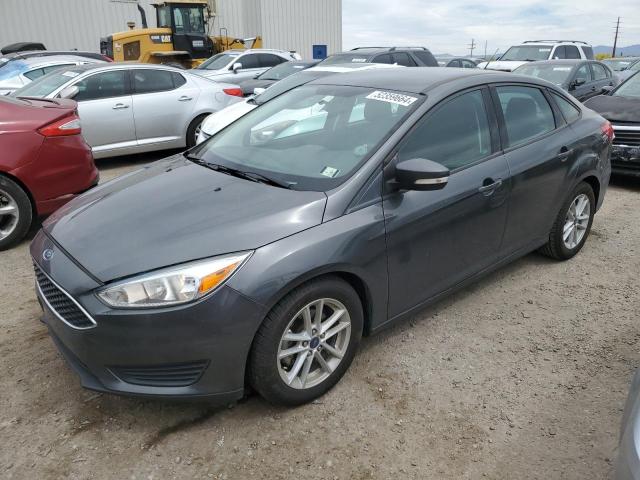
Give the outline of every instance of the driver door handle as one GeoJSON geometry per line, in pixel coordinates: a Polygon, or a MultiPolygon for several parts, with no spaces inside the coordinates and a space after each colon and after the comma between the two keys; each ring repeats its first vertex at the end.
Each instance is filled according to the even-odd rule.
{"type": "Polygon", "coordinates": [[[182,96],[177,100],[181,102],[190,101],[192,100],[192,97],[186,96],[182,96]]]}
{"type": "Polygon", "coordinates": [[[495,190],[501,186],[503,182],[502,179],[498,179],[494,181],[492,180],[494,179],[486,179],[485,182],[493,182],[486,185],[484,185],[478,188],[479,193],[489,194],[493,193],[495,190]]]}
{"type": "Polygon", "coordinates": [[[130,108],[128,107],[130,106],[122,103],[118,103],[112,107],[114,110],[118,110],[130,108]]]}

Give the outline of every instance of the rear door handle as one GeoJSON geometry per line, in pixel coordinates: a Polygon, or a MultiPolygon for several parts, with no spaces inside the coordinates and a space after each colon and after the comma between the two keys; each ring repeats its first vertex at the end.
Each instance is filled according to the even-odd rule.
{"type": "Polygon", "coordinates": [[[115,105],[112,108],[115,110],[125,109],[129,108],[129,105],[123,104],[124,103],[119,103],[115,105]]]}
{"type": "MultiPolygon", "coordinates": [[[[478,191],[482,193],[489,194],[491,193],[501,186],[503,182],[502,179],[498,179],[487,185],[484,185],[478,188],[478,191]]],[[[492,179],[488,179],[484,181],[492,181],[492,179]]]]}
{"type": "Polygon", "coordinates": [[[183,96],[179,98],[178,101],[183,102],[187,101],[191,101],[192,99],[192,97],[187,96],[183,96]]]}

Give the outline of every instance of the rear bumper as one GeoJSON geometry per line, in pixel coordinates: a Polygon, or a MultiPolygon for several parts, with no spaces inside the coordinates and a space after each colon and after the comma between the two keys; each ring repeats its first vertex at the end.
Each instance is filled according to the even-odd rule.
{"type": "Polygon", "coordinates": [[[77,192],[64,195],[56,198],[44,200],[36,201],[36,211],[42,216],[49,215],[62,206],[74,198],[96,186],[99,182],[99,173],[96,168],[95,171],[89,174],[88,186],[77,192]]]}

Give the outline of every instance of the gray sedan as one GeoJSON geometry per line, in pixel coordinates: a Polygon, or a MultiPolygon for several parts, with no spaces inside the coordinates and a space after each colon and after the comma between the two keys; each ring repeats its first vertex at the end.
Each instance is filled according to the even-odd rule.
{"type": "Polygon", "coordinates": [[[165,66],[144,64],[107,64],[101,66],[87,65],[62,69],[41,78],[11,95],[18,97],[71,98],[77,101],[85,139],[91,147],[95,158],[108,157],[195,145],[199,127],[206,116],[240,100],[242,96],[242,90],[234,85],[214,82],[180,69],[165,66]]]}
{"type": "Polygon", "coordinates": [[[252,110],[195,148],[91,190],[51,216],[30,245],[44,317],[55,343],[88,388],[131,395],[195,397],[224,402],[241,398],[248,384],[273,403],[295,405],[313,400],[336,384],[354,358],[362,335],[377,332],[513,260],[536,249],[553,258],[564,261],[577,255],[587,240],[595,214],[603,202],[610,175],[609,152],[613,131],[608,121],[579,104],[550,83],[521,76],[474,69],[436,68],[387,68],[325,76],[292,89],[252,110]]]}

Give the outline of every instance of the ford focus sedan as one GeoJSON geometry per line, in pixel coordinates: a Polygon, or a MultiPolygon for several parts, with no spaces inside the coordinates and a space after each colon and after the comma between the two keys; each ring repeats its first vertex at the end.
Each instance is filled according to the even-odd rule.
{"type": "Polygon", "coordinates": [[[534,249],[558,260],[572,259],[585,244],[596,212],[602,204],[610,174],[609,151],[613,133],[608,121],[581,106],[550,83],[521,76],[480,70],[414,68],[366,71],[327,76],[299,86],[254,109],[199,146],[104,184],[70,203],[51,217],[32,242],[31,251],[44,318],[54,342],[88,389],[132,395],[208,398],[219,403],[239,399],[250,386],[273,404],[295,405],[313,400],[335,385],[351,364],[362,336],[372,334],[534,249]],[[281,121],[283,111],[314,112],[295,121],[281,121]]]}

